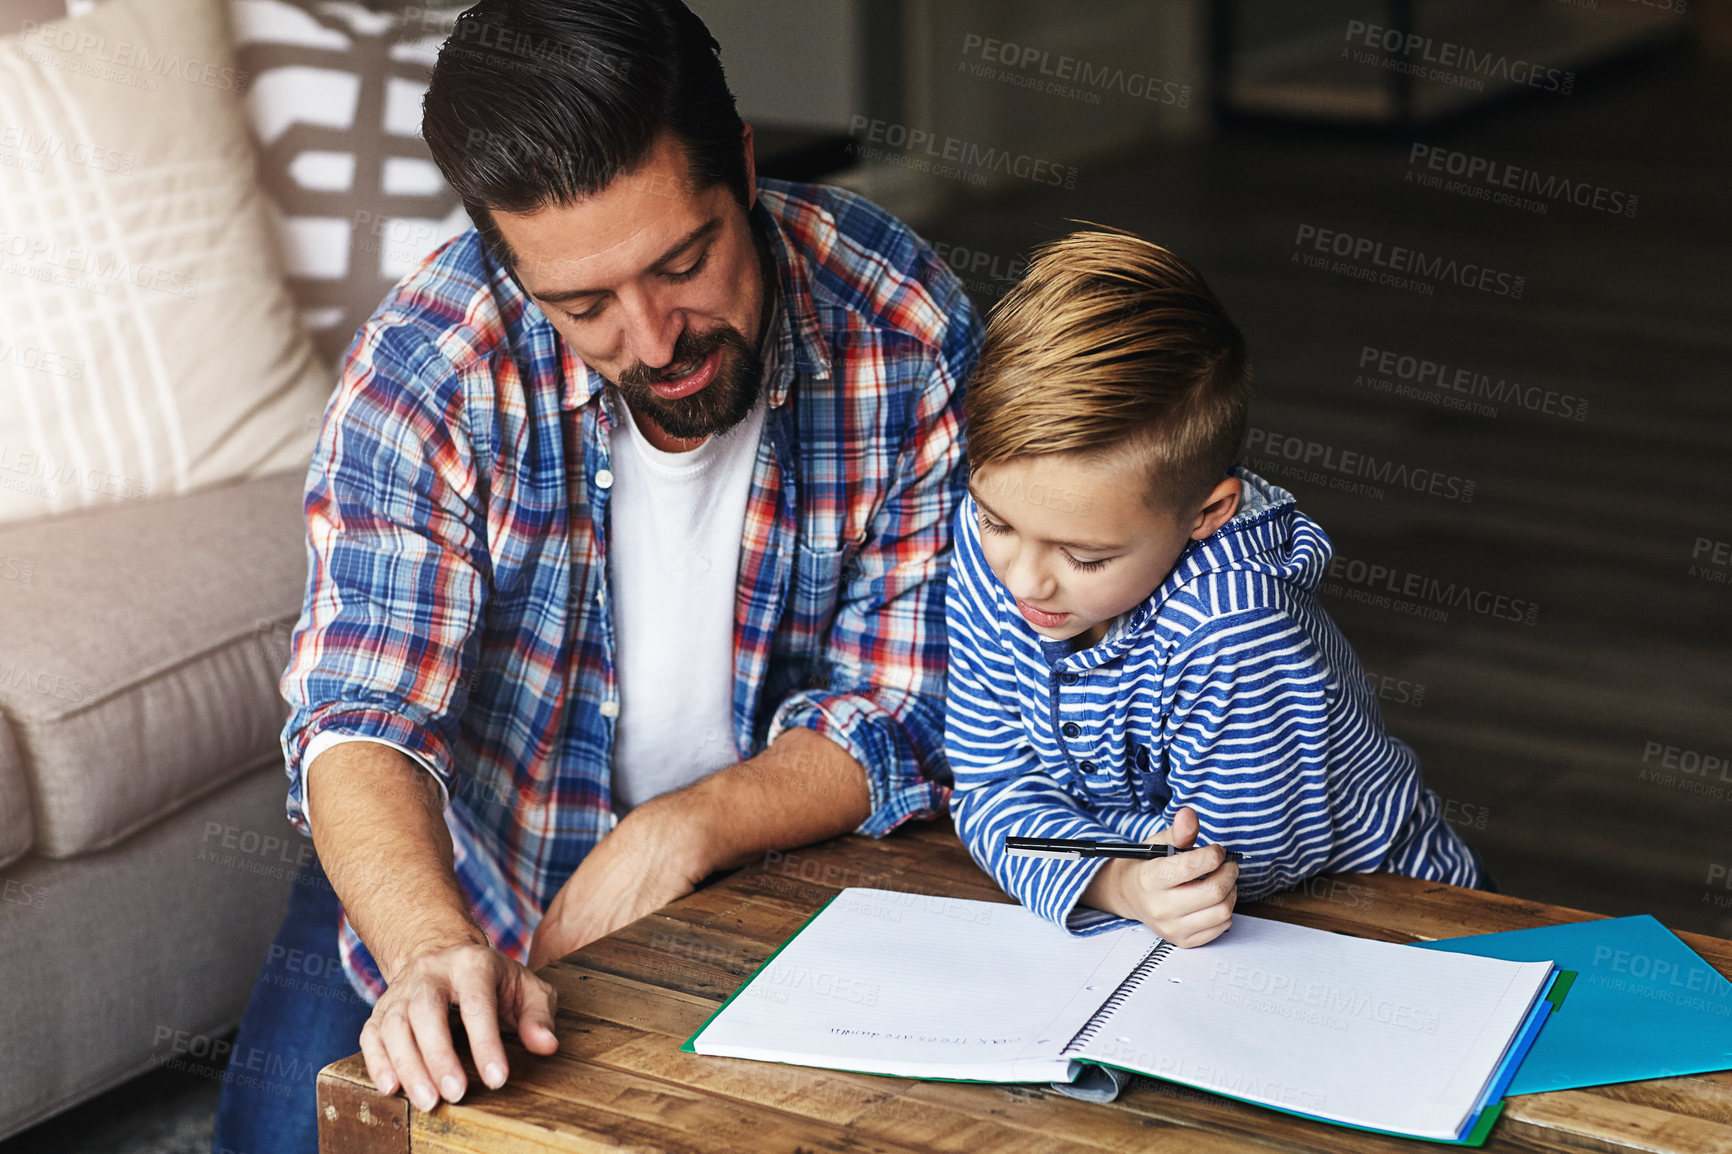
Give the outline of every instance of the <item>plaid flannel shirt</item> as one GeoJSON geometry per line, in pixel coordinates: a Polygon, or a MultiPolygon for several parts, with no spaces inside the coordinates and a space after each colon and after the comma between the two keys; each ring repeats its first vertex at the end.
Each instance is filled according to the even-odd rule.
{"type": "MultiPolygon", "coordinates": [[[[617,694],[608,580],[609,436],[620,419],[598,374],[581,363],[471,230],[448,242],[396,288],[357,335],[323,424],[307,485],[310,578],[282,686],[292,711],[283,733],[290,821],[307,834],[302,756],[315,734],[337,733],[388,741],[416,753],[440,781],[460,885],[494,947],[523,960],[542,910],[614,822],[609,786],[617,694]]],[[[769,408],[748,496],[735,614],[734,743],[745,760],[790,727],[807,726],[837,742],[865,768],[873,810],[860,831],[878,837],[907,820],[943,812],[950,782],[943,755],[944,585],[955,511],[964,490],[961,401],[983,330],[961,283],[923,241],[882,210],[844,190],[763,180],[750,219],[767,241],[779,282],[777,359],[765,386],[769,408]]],[[[355,989],[375,1001],[385,982],[344,914],[338,928],[342,961],[355,989]]]]}

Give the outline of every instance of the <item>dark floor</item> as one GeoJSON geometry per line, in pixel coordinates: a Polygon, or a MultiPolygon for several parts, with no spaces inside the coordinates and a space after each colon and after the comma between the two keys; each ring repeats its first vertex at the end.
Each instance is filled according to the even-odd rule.
{"type": "MultiPolygon", "coordinates": [[[[1732,76],[1677,51],[1584,84],[1572,98],[1527,99],[1443,128],[1387,137],[1240,129],[1217,141],[1084,170],[1073,193],[1045,188],[953,214],[928,228],[931,239],[1012,259],[1077,219],[1130,227],[1197,262],[1247,333],[1258,369],[1253,428],[1341,453],[1356,452],[1475,483],[1471,502],[1382,484],[1378,494],[1336,488],[1351,476],[1252,450],[1252,465],[1297,494],[1362,580],[1341,580],[1325,602],[1383,688],[1386,723],[1421,753],[1427,780],[1509,893],[1614,914],[1651,912],[1673,927],[1732,934],[1732,663],[1732,586],[1692,571],[1692,552],[1732,543],[1732,163],[1732,76]],[[1525,276],[1521,299],[1441,283],[1430,296],[1297,263],[1295,238],[1305,224],[1525,276]],[[1544,215],[1406,181],[1415,141],[1639,197],[1633,217],[1555,202],[1544,215]],[[1486,374],[1557,393],[1552,415],[1506,400],[1492,416],[1441,409],[1435,387],[1405,397],[1357,379],[1362,370],[1399,386],[1409,383],[1359,363],[1367,346],[1486,374]],[[1412,573],[1417,589],[1463,586],[1539,606],[1532,624],[1460,606],[1434,621],[1391,604],[1412,573]],[[1562,417],[1565,395],[1589,401],[1583,420],[1562,417]],[[1369,589],[1371,564],[1396,572],[1369,589]]],[[[1005,286],[976,280],[970,289],[989,299],[1005,286]]]]}
{"type": "MultiPolygon", "coordinates": [[[[1200,265],[1246,331],[1259,367],[1255,428],[1476,482],[1471,503],[1385,485],[1380,496],[1334,489],[1280,461],[1270,470],[1330,532],[1340,557],[1430,579],[1539,605],[1532,625],[1450,607],[1443,622],[1348,598],[1359,587],[1344,579],[1326,602],[1383,688],[1388,725],[1416,747],[1449,813],[1510,893],[1615,914],[1651,912],[1673,927],[1732,935],[1732,769],[1687,773],[1662,762],[1732,761],[1732,586],[1690,574],[1697,541],[1732,542],[1732,133],[1732,75],[1674,56],[1583,83],[1572,98],[1537,98],[1410,139],[1238,129],[1218,141],[1085,168],[1075,191],[1041,190],[970,208],[927,228],[930,239],[993,254],[999,269],[1076,218],[1124,226],[1164,242],[1200,265]],[[1526,276],[1520,301],[1445,284],[1426,297],[1294,263],[1300,224],[1345,232],[1526,276]],[[1634,218],[1555,203],[1544,216],[1405,182],[1414,139],[1640,197],[1634,218]],[[1503,403],[1494,417],[1453,412],[1355,381],[1366,345],[1588,399],[1580,422],[1503,403]]],[[[0,1154],[175,1154],[207,1150],[217,1083],[194,1075],[156,1072],[7,1143],[0,1154]]],[[[1004,289],[988,266],[972,282],[987,299],[1004,289]]]]}
{"type": "Polygon", "coordinates": [[[0,1144],[0,1154],[210,1154],[215,1113],[220,1092],[219,1071],[193,1072],[158,1069],[135,1079],[0,1144]]]}

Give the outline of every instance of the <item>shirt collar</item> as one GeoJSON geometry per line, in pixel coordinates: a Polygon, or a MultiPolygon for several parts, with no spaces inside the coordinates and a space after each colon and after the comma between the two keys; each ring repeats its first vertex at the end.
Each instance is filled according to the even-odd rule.
{"type": "Polygon", "coordinates": [[[774,388],[779,375],[779,367],[788,360],[783,351],[784,338],[787,327],[781,305],[781,294],[778,287],[771,286],[775,296],[769,302],[770,316],[758,349],[758,353],[762,366],[762,381],[767,391],[774,388]]]}
{"type": "MultiPolygon", "coordinates": [[[[774,196],[780,203],[781,195],[761,190],[751,212],[752,224],[766,240],[777,275],[778,297],[772,331],[779,332],[777,352],[782,365],[791,365],[802,374],[818,380],[830,380],[831,362],[827,345],[823,338],[812,293],[809,267],[803,254],[795,248],[777,216],[769,210],[766,201],[774,196]]],[[[794,374],[784,372],[772,375],[769,402],[772,407],[779,407],[786,398],[794,374]]]]}

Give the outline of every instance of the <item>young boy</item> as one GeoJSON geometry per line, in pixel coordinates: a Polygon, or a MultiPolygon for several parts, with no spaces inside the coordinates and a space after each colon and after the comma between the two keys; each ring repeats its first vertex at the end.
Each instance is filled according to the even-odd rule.
{"type": "Polygon", "coordinates": [[[1411,748],[1388,735],[1355,654],[1313,594],[1333,555],[1330,541],[1287,492],[1235,465],[1246,426],[1250,370],[1243,337],[1195,269],[1163,248],[1125,233],[1079,232],[1046,246],[995,311],[966,397],[970,495],[959,511],[947,601],[950,655],[946,749],[956,782],[951,806],[962,841],[1007,892],[1041,915],[1080,933],[1134,918],[1180,946],[1200,945],[1226,930],[1237,896],[1255,901],[1322,871],[1390,871],[1472,887],[1481,879],[1476,856],[1444,822],[1411,748]],[[1045,859],[1007,855],[1007,835],[1203,844],[1168,859],[1045,859]]]}

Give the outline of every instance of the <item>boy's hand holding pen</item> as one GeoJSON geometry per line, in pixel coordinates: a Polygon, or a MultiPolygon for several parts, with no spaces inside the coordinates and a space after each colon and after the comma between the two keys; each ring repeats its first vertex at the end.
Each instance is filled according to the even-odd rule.
{"type": "Polygon", "coordinates": [[[1142,922],[1161,937],[1183,948],[1202,945],[1228,929],[1237,895],[1238,856],[1216,845],[1192,849],[1199,829],[1195,811],[1185,806],[1176,813],[1172,826],[1151,837],[1149,856],[1126,847],[1084,843],[1070,848],[1036,839],[1006,839],[1010,853],[1035,856],[1109,857],[1082,895],[1082,903],[1142,922]]]}

